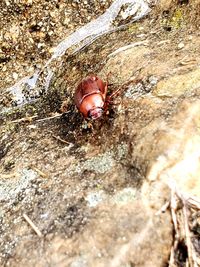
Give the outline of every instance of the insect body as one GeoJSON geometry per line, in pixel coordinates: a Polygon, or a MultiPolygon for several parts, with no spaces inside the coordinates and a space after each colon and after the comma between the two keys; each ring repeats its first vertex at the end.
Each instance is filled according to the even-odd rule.
{"type": "Polygon", "coordinates": [[[75,102],[76,106],[81,113],[82,113],[85,118],[97,119],[97,118],[101,117],[107,105],[107,82],[105,83],[99,78],[98,77],[94,75],[90,75],[81,81],[81,82],[76,89],[74,99],[75,97],[75,102]]]}

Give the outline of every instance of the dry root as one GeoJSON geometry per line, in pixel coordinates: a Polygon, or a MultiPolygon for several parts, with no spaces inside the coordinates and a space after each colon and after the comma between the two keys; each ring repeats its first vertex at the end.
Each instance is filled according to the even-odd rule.
{"type": "Polygon", "coordinates": [[[171,209],[172,220],[174,225],[174,240],[171,252],[169,263],[169,267],[177,267],[181,266],[190,267],[196,267],[200,266],[200,235],[198,232],[198,228],[200,232],[200,200],[196,199],[193,197],[187,196],[178,190],[175,185],[170,185],[171,191],[170,209],[171,209]]]}

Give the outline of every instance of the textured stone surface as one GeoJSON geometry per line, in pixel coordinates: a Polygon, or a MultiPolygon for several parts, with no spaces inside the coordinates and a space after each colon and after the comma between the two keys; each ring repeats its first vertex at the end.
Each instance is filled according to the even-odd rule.
{"type": "MultiPolygon", "coordinates": [[[[199,69],[200,57],[199,53],[200,41],[195,25],[184,23],[190,20],[190,9],[196,3],[175,5],[168,1],[153,10],[150,16],[141,21],[131,25],[122,31],[112,33],[98,39],[92,44],[73,56],[64,55],[58,63],[48,91],[32,102],[22,107],[11,107],[11,99],[3,100],[0,104],[8,109],[1,113],[0,178],[1,205],[0,216],[0,266],[29,266],[110,267],[159,267],[168,266],[173,237],[173,228],[170,211],[161,212],[161,208],[169,201],[171,192],[168,185],[176,185],[179,190],[185,194],[200,197],[200,191],[198,179],[200,168],[200,132],[199,69]],[[120,94],[114,99],[116,105],[110,106],[106,115],[99,121],[84,121],[80,114],[75,110],[72,98],[75,86],[88,72],[94,72],[109,82],[109,93],[121,88],[120,94]],[[24,219],[23,213],[28,215],[33,222],[40,230],[43,236],[39,237],[24,219]],[[66,101],[66,114],[61,117],[51,118],[59,112],[62,101],[66,101]],[[177,48],[179,43],[185,43],[181,50],[177,48]],[[163,12],[172,5],[169,13],[163,12]]],[[[58,16],[58,11],[51,1],[48,13],[52,21],[57,21],[55,32],[61,32],[62,28],[58,16]]],[[[20,37],[16,20],[9,27],[7,38],[14,42],[20,37]]],[[[35,1],[25,1],[23,5],[29,5],[36,9],[35,1]]],[[[71,19],[69,14],[65,16],[64,25],[75,16],[75,11],[71,19]]],[[[3,62],[4,71],[9,70],[11,63],[3,62]]],[[[45,38],[39,30],[34,33],[40,39],[45,38]]],[[[13,79],[20,78],[14,68],[12,74],[13,79]]],[[[77,10],[77,4],[72,2],[72,10],[77,10]]],[[[86,5],[88,1],[84,1],[81,6],[86,5]]],[[[83,17],[87,21],[91,19],[83,17]]]]}
{"type": "Polygon", "coordinates": [[[153,93],[154,94],[159,97],[176,97],[180,96],[189,91],[190,92],[196,89],[199,89],[200,85],[200,70],[198,67],[196,70],[188,72],[188,73],[180,75],[176,75],[165,80],[160,81],[157,85],[153,93]]]}

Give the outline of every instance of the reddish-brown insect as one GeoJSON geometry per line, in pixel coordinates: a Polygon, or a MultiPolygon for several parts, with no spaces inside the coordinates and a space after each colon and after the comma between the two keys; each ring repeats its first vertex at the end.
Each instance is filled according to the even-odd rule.
{"type": "Polygon", "coordinates": [[[108,88],[107,82],[104,83],[101,79],[94,75],[90,75],[81,81],[81,82],[76,89],[74,99],[75,97],[75,102],[76,106],[81,113],[82,113],[85,118],[97,119],[97,118],[101,117],[104,111],[107,107],[107,105],[111,97],[107,97],[107,86],[108,88]]]}

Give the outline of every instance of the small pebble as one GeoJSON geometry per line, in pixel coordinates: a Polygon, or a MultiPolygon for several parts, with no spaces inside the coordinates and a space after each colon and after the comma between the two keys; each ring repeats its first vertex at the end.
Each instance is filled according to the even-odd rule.
{"type": "Polygon", "coordinates": [[[63,22],[64,25],[68,25],[70,22],[70,18],[68,17],[66,17],[63,22]]]}
{"type": "Polygon", "coordinates": [[[33,0],[27,0],[27,5],[32,5],[33,4],[33,0]]]}
{"type": "Polygon", "coordinates": [[[144,27],[139,27],[138,30],[140,31],[144,30],[144,27]]]}
{"type": "Polygon", "coordinates": [[[2,70],[4,73],[7,69],[6,65],[4,65],[2,69],[2,70]]]}
{"type": "Polygon", "coordinates": [[[184,46],[184,42],[183,44],[182,42],[178,44],[178,49],[180,49],[184,48],[185,44],[184,46]]]}
{"type": "Polygon", "coordinates": [[[18,78],[18,75],[15,71],[13,74],[14,75],[12,75],[15,80],[19,79],[18,78]]]}

